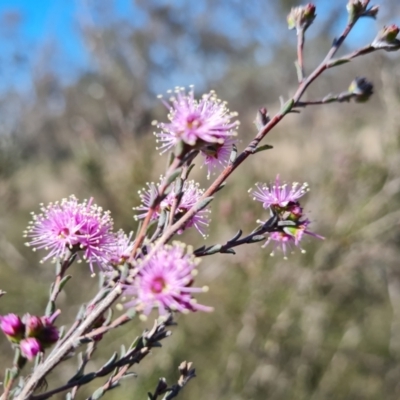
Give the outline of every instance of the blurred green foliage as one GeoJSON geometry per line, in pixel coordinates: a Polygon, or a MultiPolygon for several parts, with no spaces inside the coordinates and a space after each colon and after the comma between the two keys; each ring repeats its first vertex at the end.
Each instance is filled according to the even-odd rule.
{"type": "MultiPolygon", "coordinates": [[[[204,258],[200,266],[199,283],[210,286],[210,293],[200,296],[198,301],[215,307],[215,313],[179,316],[171,338],[133,370],[139,375],[108,395],[108,399],[146,398],[146,393],[153,390],[160,375],[172,383],[178,378],[177,366],[184,360],[193,361],[198,374],[181,393],[181,398],[200,399],[318,400],[333,399],[365,400],[398,399],[400,395],[400,151],[400,73],[397,56],[378,53],[330,71],[311,88],[310,98],[343,91],[355,76],[365,75],[375,83],[376,94],[368,104],[336,104],[304,110],[300,115],[289,115],[265,140],[275,149],[255,155],[233,175],[212,205],[213,222],[207,244],[226,241],[240,228],[247,232],[254,228],[256,219],[266,217],[260,205],[251,200],[246,190],[257,181],[272,182],[278,172],[284,181],[308,181],[312,190],[304,201],[315,231],[327,237],[325,241],[305,239],[306,254],[295,251],[286,262],[279,253],[273,258],[257,244],[240,248],[236,256],[220,255],[204,258]]],[[[188,1],[171,6],[155,1],[137,2],[149,18],[149,24],[138,29],[113,19],[112,8],[92,10],[101,16],[99,25],[82,22],[80,28],[93,61],[93,71],[83,72],[77,81],[65,86],[49,65],[40,65],[36,74],[32,70],[33,100],[12,91],[1,93],[0,108],[3,121],[0,144],[0,288],[9,293],[0,300],[0,312],[43,314],[54,269],[49,263],[39,264],[39,255],[24,247],[22,233],[33,210],[38,211],[39,204],[56,200],[73,193],[80,198],[94,196],[97,203],[112,211],[117,229],[136,230],[132,208],[140,202],[136,191],[163,172],[167,156],[158,157],[150,121],[167,118],[164,107],[156,102],[153,82],[201,77],[199,88],[215,88],[220,97],[228,101],[231,109],[238,111],[242,123],[239,134],[243,147],[256,131],[252,123],[257,109],[266,105],[272,114],[278,107],[278,96],[295,90],[296,74],[293,64],[295,38],[286,33],[284,16],[292,2],[277,2],[270,15],[274,27],[266,30],[261,1],[252,10],[237,1],[218,1],[215,7],[232,8],[241,17],[243,33],[251,28],[267,36],[248,35],[240,42],[208,19],[209,1],[201,12],[192,9],[188,1]],[[256,55],[265,50],[273,57],[259,61],[256,55]]],[[[56,305],[63,310],[59,323],[70,324],[82,302],[88,301],[95,292],[97,283],[83,263],[72,267],[73,278],[56,305]]],[[[137,320],[106,336],[90,367],[99,368],[122,343],[129,344],[136,335],[153,324],[137,320]]],[[[322,56],[329,45],[338,10],[334,9],[331,17],[309,41],[306,56],[307,72],[322,56]]],[[[49,382],[49,388],[73,376],[77,363],[73,358],[54,371],[49,382]]],[[[4,336],[0,342],[0,365],[10,366],[12,353],[4,336]]],[[[197,234],[189,232],[181,238],[196,247],[205,243],[197,234]]],[[[204,169],[195,169],[192,176],[207,186],[204,169]]],[[[101,382],[83,389],[77,398],[86,398],[101,382]]],[[[388,10],[395,11],[397,2],[387,1],[388,10]]]]}

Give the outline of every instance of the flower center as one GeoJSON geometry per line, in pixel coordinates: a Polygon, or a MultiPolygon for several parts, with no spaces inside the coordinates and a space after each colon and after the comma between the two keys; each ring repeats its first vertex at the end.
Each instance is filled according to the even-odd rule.
{"type": "Polygon", "coordinates": [[[199,120],[197,115],[191,115],[187,117],[186,121],[186,125],[188,129],[193,129],[198,128],[201,124],[200,120],[199,120]]]}
{"type": "Polygon", "coordinates": [[[62,228],[64,229],[60,230],[59,235],[58,233],[59,238],[63,239],[68,237],[70,234],[70,232],[68,228],[62,228]]]}
{"type": "Polygon", "coordinates": [[[166,286],[166,284],[163,278],[161,277],[156,277],[152,282],[151,287],[151,291],[156,294],[157,294],[161,293],[166,286]]]}

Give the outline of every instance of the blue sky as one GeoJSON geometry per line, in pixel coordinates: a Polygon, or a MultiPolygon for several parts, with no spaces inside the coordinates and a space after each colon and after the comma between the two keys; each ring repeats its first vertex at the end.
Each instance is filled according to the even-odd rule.
{"type": "MultiPolygon", "coordinates": [[[[5,13],[15,11],[22,15],[20,43],[26,55],[35,63],[35,57],[41,54],[39,50],[44,46],[56,43],[61,52],[61,57],[55,57],[56,60],[49,60],[49,62],[56,62],[56,70],[60,72],[66,81],[74,78],[79,70],[86,69],[90,64],[87,52],[78,32],[77,25],[77,15],[83,16],[88,15],[88,11],[85,7],[86,1],[82,0],[0,0],[0,16],[5,13]]],[[[9,47],[10,40],[4,34],[0,38],[0,60],[4,65],[0,65],[0,89],[17,82],[20,88],[28,84],[28,70],[25,75],[21,69],[18,76],[7,70],[7,66],[4,60],[7,56],[7,51],[11,51],[9,47]]],[[[132,0],[113,0],[115,18],[124,18],[130,21],[141,21],[138,9],[134,8],[132,0]]],[[[376,30],[372,21],[361,21],[360,25],[352,35],[351,39],[356,39],[370,40],[376,30]]],[[[329,7],[330,1],[322,0],[317,0],[318,12],[321,22],[329,7]]],[[[97,4],[92,0],[87,0],[92,4],[97,4]]],[[[347,1],[343,0],[344,7],[347,1]]]]}

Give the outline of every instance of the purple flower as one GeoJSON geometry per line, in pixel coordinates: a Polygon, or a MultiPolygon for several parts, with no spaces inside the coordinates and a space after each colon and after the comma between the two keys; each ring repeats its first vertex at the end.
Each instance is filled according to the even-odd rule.
{"type": "Polygon", "coordinates": [[[15,343],[19,341],[24,335],[25,327],[20,317],[15,314],[11,313],[0,317],[0,327],[9,340],[15,343]]]}
{"type": "Polygon", "coordinates": [[[192,86],[187,94],[185,88],[175,88],[175,95],[170,98],[169,102],[163,101],[164,105],[168,108],[169,112],[168,117],[170,123],[157,123],[157,127],[162,131],[155,133],[157,138],[162,144],[160,148],[163,152],[169,150],[181,141],[190,146],[200,145],[203,143],[218,143],[222,144],[226,138],[231,137],[234,133],[234,129],[239,125],[237,121],[231,122],[232,118],[236,117],[236,113],[232,113],[226,108],[226,103],[217,98],[215,92],[211,92],[202,96],[202,98],[198,100],[194,98],[192,86]]]}
{"type": "Polygon", "coordinates": [[[207,178],[209,179],[212,173],[227,166],[234,145],[238,141],[232,138],[226,138],[223,143],[218,143],[206,144],[201,148],[200,152],[204,159],[204,163],[207,167],[208,171],[207,178]]]}
{"type": "MultiPolygon", "coordinates": [[[[320,239],[324,239],[323,237],[312,232],[307,229],[310,222],[304,215],[303,210],[298,200],[308,191],[308,184],[293,183],[290,188],[285,184],[281,185],[279,179],[279,175],[275,179],[275,184],[271,186],[257,184],[255,190],[250,190],[254,200],[262,202],[264,208],[270,210],[271,215],[277,217],[277,221],[275,225],[268,234],[268,238],[263,247],[266,247],[270,242],[275,242],[275,247],[271,254],[274,255],[275,249],[280,248],[286,258],[287,250],[293,246],[299,247],[304,252],[300,245],[300,242],[304,234],[310,235],[320,239]]],[[[262,220],[257,222],[264,224],[262,220]]]]}
{"type": "MultiPolygon", "coordinates": [[[[198,304],[192,297],[192,293],[205,292],[208,288],[200,288],[192,287],[193,280],[196,273],[196,267],[199,261],[190,253],[189,253],[183,244],[175,242],[173,245],[165,245],[154,253],[151,258],[147,257],[139,260],[133,275],[131,284],[125,286],[125,294],[133,296],[132,300],[125,305],[128,307],[134,307],[139,310],[145,315],[149,314],[153,308],[158,308],[160,315],[164,315],[170,311],[178,311],[184,313],[191,311],[212,311],[212,308],[198,304]]],[[[152,248],[151,246],[148,251],[151,252],[152,248]]]]}
{"type": "MultiPolygon", "coordinates": [[[[184,215],[200,198],[203,194],[204,190],[199,188],[199,185],[193,181],[185,181],[181,190],[182,196],[178,205],[175,209],[174,217],[174,221],[176,221],[184,215]]],[[[186,229],[194,226],[202,236],[206,236],[206,229],[209,224],[209,220],[208,215],[210,211],[207,209],[203,209],[190,218],[182,228],[178,232],[179,235],[186,229]]],[[[142,202],[142,204],[134,209],[141,212],[134,218],[140,219],[146,216],[151,204],[152,200],[157,194],[157,186],[153,183],[149,183],[147,190],[139,192],[142,202]]],[[[175,201],[179,193],[177,193],[177,184],[176,182],[171,185],[171,189],[167,196],[161,202],[156,209],[152,216],[153,220],[158,219],[162,211],[171,212],[174,206],[175,201]]]]}
{"type": "Polygon", "coordinates": [[[115,235],[115,240],[110,247],[110,251],[108,257],[108,264],[114,267],[122,265],[129,259],[131,252],[133,248],[132,231],[128,236],[120,229],[115,235]]]}
{"type": "Polygon", "coordinates": [[[249,192],[253,195],[253,199],[262,202],[265,209],[272,207],[270,206],[281,207],[286,207],[290,202],[295,202],[310,190],[307,183],[301,185],[297,182],[293,183],[290,189],[289,189],[287,184],[280,184],[279,175],[277,175],[274,185],[268,186],[265,184],[256,184],[256,190],[250,190],[249,192]]]}
{"type": "Polygon", "coordinates": [[[24,339],[20,342],[20,347],[22,355],[29,360],[31,360],[40,352],[42,352],[42,348],[40,343],[38,339],[32,337],[28,337],[30,338],[24,339]]]}
{"type": "Polygon", "coordinates": [[[114,236],[112,232],[113,222],[108,212],[104,212],[101,208],[93,204],[91,199],[87,202],[79,203],[75,196],[71,196],[67,199],[63,199],[61,202],[51,203],[46,207],[41,208],[42,213],[38,215],[33,215],[33,219],[25,232],[25,236],[32,239],[27,245],[32,246],[34,250],[39,249],[45,249],[49,253],[41,260],[44,261],[50,258],[55,260],[64,258],[70,252],[83,252],[83,257],[89,264],[93,273],[93,263],[97,263],[102,268],[107,259],[107,255],[109,248],[115,240],[114,236]]]}

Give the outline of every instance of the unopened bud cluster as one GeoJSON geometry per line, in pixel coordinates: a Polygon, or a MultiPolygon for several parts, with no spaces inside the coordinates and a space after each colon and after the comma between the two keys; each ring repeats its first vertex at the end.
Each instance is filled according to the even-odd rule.
{"type": "Polygon", "coordinates": [[[58,312],[49,317],[43,316],[41,317],[25,314],[22,319],[15,314],[8,314],[0,317],[0,328],[9,340],[12,343],[20,348],[22,356],[30,360],[31,360],[39,353],[44,351],[44,349],[57,342],[59,338],[59,333],[58,328],[54,326],[54,322],[58,315],[58,312]]]}

